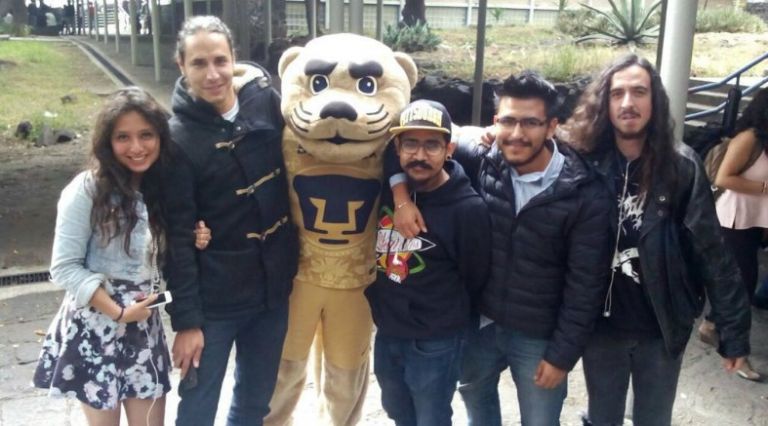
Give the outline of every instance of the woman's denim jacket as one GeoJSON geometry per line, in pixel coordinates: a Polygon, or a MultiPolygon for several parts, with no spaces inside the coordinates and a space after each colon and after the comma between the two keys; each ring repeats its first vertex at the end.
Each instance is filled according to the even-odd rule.
{"type": "Polygon", "coordinates": [[[138,221],[131,234],[130,255],[124,250],[124,234],[119,235],[106,242],[100,232],[91,225],[92,196],[95,188],[92,172],[87,171],[79,174],[63,189],[57,207],[57,214],[50,272],[53,282],[67,291],[77,307],[82,307],[87,305],[98,287],[107,279],[121,279],[136,282],[146,281],[151,278],[151,236],[148,224],[146,206],[140,198],[136,205],[138,221]]]}

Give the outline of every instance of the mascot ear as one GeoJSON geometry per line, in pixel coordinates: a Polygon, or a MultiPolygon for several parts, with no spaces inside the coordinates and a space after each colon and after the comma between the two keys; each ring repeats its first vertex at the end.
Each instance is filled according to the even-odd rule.
{"type": "MultiPolygon", "coordinates": [[[[417,82],[418,78],[418,72],[416,64],[410,56],[404,53],[400,52],[394,52],[395,60],[398,62],[405,72],[409,81],[411,88],[414,88],[417,82]]],[[[282,64],[282,57],[281,62],[282,64]]]]}
{"type": "Polygon", "coordinates": [[[303,47],[297,46],[293,46],[286,50],[281,56],[279,60],[278,67],[278,74],[282,80],[284,72],[288,65],[293,62],[303,49],[303,47]]]}

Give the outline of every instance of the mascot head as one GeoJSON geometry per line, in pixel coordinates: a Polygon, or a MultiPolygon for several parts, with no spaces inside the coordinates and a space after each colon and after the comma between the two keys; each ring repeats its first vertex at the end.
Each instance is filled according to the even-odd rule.
{"type": "Polygon", "coordinates": [[[408,55],[393,51],[385,45],[373,39],[353,34],[334,34],[316,38],[303,47],[293,47],[285,51],[278,64],[282,96],[281,109],[287,125],[298,140],[299,145],[311,155],[328,162],[341,163],[355,161],[369,156],[383,149],[390,137],[388,130],[395,117],[409,102],[411,89],[415,85],[417,77],[417,67],[408,55]]]}

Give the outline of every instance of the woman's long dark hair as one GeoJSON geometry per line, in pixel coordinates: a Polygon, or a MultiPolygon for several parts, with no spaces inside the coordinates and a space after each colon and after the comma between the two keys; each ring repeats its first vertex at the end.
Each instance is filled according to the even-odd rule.
{"type": "Polygon", "coordinates": [[[635,65],[640,66],[648,72],[651,82],[652,110],[650,119],[646,129],[646,139],[641,156],[642,160],[641,190],[647,193],[656,178],[673,185],[675,177],[672,159],[675,154],[674,125],[670,114],[669,99],[664,89],[660,76],[649,61],[634,54],[629,54],[619,59],[603,71],[599,76],[585,91],[571,119],[564,125],[563,134],[569,144],[582,152],[601,152],[615,147],[614,128],[610,119],[610,87],[613,76],[618,72],[635,65]]]}
{"type": "Polygon", "coordinates": [[[756,93],[751,101],[744,110],[735,125],[735,128],[730,137],[747,130],[753,129],[759,142],[762,142],[767,153],[768,153],[768,88],[763,88],[756,93]]]}
{"type": "Polygon", "coordinates": [[[117,161],[113,151],[111,141],[115,126],[119,118],[128,112],[137,112],[153,127],[159,138],[159,156],[157,161],[143,174],[139,188],[148,212],[149,223],[153,238],[160,247],[163,240],[165,225],[162,217],[160,203],[162,170],[169,162],[171,140],[168,122],[169,115],[150,94],[137,87],[128,87],[117,91],[110,96],[98,115],[92,138],[91,167],[95,183],[93,197],[93,206],[90,219],[92,227],[99,230],[106,242],[124,233],[123,247],[126,253],[130,254],[131,233],[138,221],[136,206],[139,196],[131,185],[132,172],[117,161]]]}

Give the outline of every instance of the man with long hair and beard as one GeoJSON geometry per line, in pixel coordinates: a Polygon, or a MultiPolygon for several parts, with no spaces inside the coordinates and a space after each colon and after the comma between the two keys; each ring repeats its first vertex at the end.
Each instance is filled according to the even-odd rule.
{"type": "Polygon", "coordinates": [[[709,183],[699,160],[691,149],[675,142],[668,98],[658,73],[647,60],[632,54],[620,59],[602,72],[585,93],[571,120],[562,127],[571,145],[582,151],[604,179],[617,202],[609,223],[614,235],[614,257],[610,269],[610,281],[602,315],[582,357],[589,399],[589,412],[584,424],[619,425],[623,423],[627,389],[631,376],[634,390],[633,424],[637,426],[661,426],[670,424],[683,353],[695,319],[701,314],[706,290],[713,310],[713,318],[720,332],[719,353],[728,372],[736,371],[749,353],[750,314],[737,266],[733,258],[725,249],[709,183]]]}

